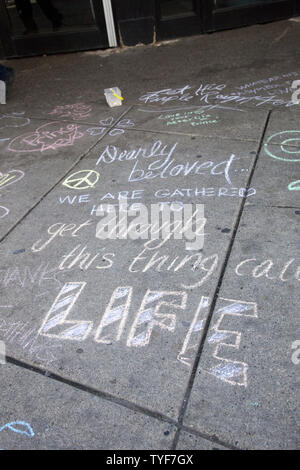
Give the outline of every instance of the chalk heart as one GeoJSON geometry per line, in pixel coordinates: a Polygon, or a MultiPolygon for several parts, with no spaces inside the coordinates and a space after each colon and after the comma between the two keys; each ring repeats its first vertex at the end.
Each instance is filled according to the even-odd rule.
{"type": "Polygon", "coordinates": [[[129,119],[125,119],[121,120],[118,124],[119,127],[130,127],[134,126],[134,123],[129,119]]]}
{"type": "Polygon", "coordinates": [[[91,128],[87,129],[87,131],[90,135],[94,136],[101,135],[105,130],[105,128],[103,127],[94,127],[96,128],[91,128]]]}
{"type": "Polygon", "coordinates": [[[12,170],[5,174],[4,174],[0,172],[0,188],[4,189],[3,188],[8,186],[11,184],[15,183],[20,180],[24,177],[24,172],[20,170],[12,170]]]}
{"type": "Polygon", "coordinates": [[[114,128],[116,129],[112,129],[109,133],[110,136],[114,136],[119,135],[124,133],[125,131],[122,129],[114,128]]]}
{"type": "Polygon", "coordinates": [[[18,153],[41,152],[49,150],[56,150],[62,147],[68,147],[74,145],[75,141],[83,137],[84,133],[79,131],[80,125],[75,123],[56,122],[45,123],[34,131],[29,133],[23,134],[13,139],[8,145],[7,150],[18,153]]]}
{"type": "Polygon", "coordinates": [[[110,117],[99,121],[100,124],[104,126],[109,126],[113,124],[114,120],[114,118],[112,117],[110,117]]]}

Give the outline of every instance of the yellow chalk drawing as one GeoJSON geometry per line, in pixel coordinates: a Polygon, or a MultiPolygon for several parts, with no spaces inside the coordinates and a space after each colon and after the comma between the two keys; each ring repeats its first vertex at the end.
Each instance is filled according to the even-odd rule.
{"type": "Polygon", "coordinates": [[[80,190],[89,188],[93,188],[95,186],[99,179],[100,175],[99,173],[93,170],[82,170],[75,173],[66,178],[66,180],[61,184],[71,189],[75,189],[80,190]]]}
{"type": "Polygon", "coordinates": [[[3,174],[0,178],[0,187],[6,185],[8,182],[9,181],[15,178],[17,176],[15,175],[3,174]]]}

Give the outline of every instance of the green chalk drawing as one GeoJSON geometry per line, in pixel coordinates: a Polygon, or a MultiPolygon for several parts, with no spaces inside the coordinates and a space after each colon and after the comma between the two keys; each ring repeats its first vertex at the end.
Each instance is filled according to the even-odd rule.
{"type": "Polygon", "coordinates": [[[288,188],[291,192],[293,190],[300,191],[300,180],[296,180],[298,181],[291,182],[288,186],[288,188]]]}
{"type": "Polygon", "coordinates": [[[218,123],[219,117],[217,116],[211,116],[211,114],[205,114],[203,110],[196,110],[198,111],[179,112],[171,114],[161,115],[157,119],[167,120],[166,126],[177,125],[183,123],[188,123],[193,126],[204,125],[214,124],[218,123]]]}
{"type": "Polygon", "coordinates": [[[288,130],[277,133],[273,135],[268,138],[264,145],[265,152],[271,157],[282,161],[299,162],[300,160],[300,148],[296,149],[286,148],[285,146],[291,145],[298,142],[300,146],[300,130],[288,130]],[[272,143],[278,146],[279,144],[283,153],[287,154],[287,157],[275,155],[270,149],[269,147],[272,143]],[[279,143],[275,138],[282,135],[283,140],[279,143]],[[294,137],[290,135],[295,134],[294,137]],[[293,154],[296,157],[292,157],[293,154]]]}

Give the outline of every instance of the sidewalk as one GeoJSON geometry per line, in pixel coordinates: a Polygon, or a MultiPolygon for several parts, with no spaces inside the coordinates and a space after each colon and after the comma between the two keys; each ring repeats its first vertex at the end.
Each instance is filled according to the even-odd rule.
{"type": "Polygon", "coordinates": [[[296,449],[299,424],[299,399],[296,395],[300,344],[299,329],[300,113],[299,105],[292,105],[292,83],[300,78],[299,42],[300,22],[285,21],[147,46],[7,61],[16,71],[16,80],[7,104],[0,107],[0,237],[1,245],[0,294],[0,339],[6,350],[6,364],[0,364],[1,393],[0,449],[296,449]],[[96,237],[96,227],[100,220],[97,208],[103,204],[121,204],[126,194],[128,204],[163,205],[203,204],[206,221],[203,248],[186,250],[186,240],[172,239],[160,244],[141,239],[102,240],[96,237]],[[103,89],[118,85],[125,99],[122,106],[110,109],[106,104],[103,89]]]}

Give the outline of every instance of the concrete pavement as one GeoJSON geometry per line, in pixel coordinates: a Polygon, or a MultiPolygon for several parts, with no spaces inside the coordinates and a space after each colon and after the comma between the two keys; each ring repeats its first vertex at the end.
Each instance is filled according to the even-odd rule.
{"type": "Polygon", "coordinates": [[[299,308],[300,259],[299,254],[299,164],[300,107],[292,104],[292,82],[300,79],[299,42],[300,23],[286,21],[148,46],[15,60],[8,63],[16,68],[16,83],[7,104],[0,109],[0,218],[1,258],[0,281],[0,337],[6,349],[6,364],[0,365],[1,391],[0,449],[294,449],[298,446],[299,412],[299,308]],[[102,204],[124,204],[125,195],[128,204],[177,208],[186,204],[204,204],[204,245],[189,251],[183,238],[149,242],[145,239],[100,239],[96,234],[102,204]],[[111,109],[105,103],[103,89],[118,85],[125,99],[123,106],[111,109]]]}

